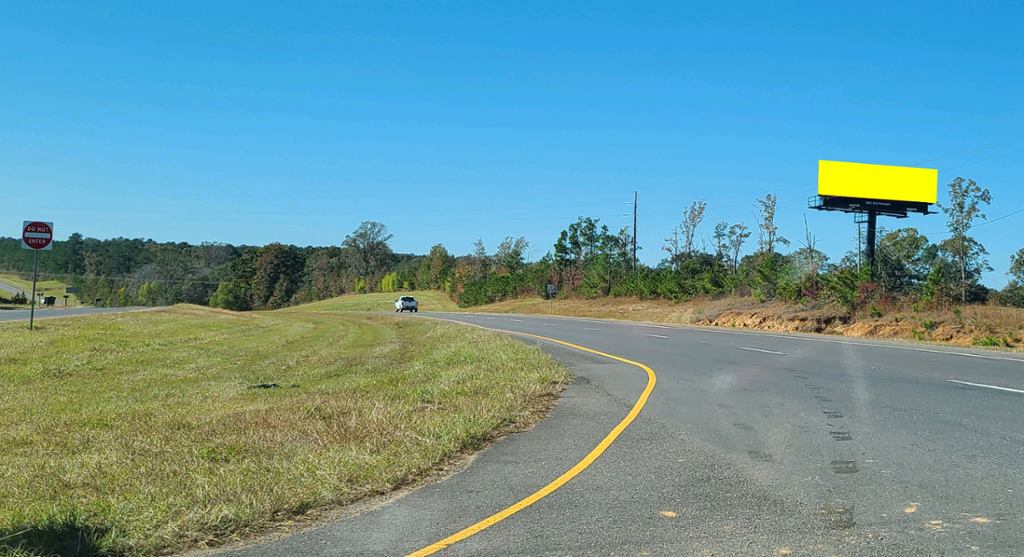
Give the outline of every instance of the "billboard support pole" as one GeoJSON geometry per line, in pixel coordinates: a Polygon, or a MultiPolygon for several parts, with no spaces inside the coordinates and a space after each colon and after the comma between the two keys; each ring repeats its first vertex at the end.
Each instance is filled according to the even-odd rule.
{"type": "Polygon", "coordinates": [[[875,272],[875,256],[876,232],[877,212],[868,210],[866,248],[866,255],[870,280],[873,281],[875,272]]]}
{"type": "Polygon", "coordinates": [[[858,233],[857,258],[857,270],[859,275],[861,271],[861,260],[863,251],[862,236],[862,231],[861,222],[857,222],[858,233]]]}

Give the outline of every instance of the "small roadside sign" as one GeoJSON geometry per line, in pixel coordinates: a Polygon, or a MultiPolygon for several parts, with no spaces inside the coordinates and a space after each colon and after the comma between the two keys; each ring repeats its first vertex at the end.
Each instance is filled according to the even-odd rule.
{"type": "Polygon", "coordinates": [[[66,287],[66,294],[79,294],[80,290],[79,291],[79,287],[66,287]]]}
{"type": "Polygon", "coordinates": [[[52,250],[53,230],[53,222],[27,221],[23,222],[22,245],[22,249],[43,250],[52,250]]]}
{"type": "Polygon", "coordinates": [[[548,284],[547,287],[547,293],[550,294],[554,294],[555,292],[555,285],[551,284],[548,284]]]}
{"type": "Polygon", "coordinates": [[[33,277],[32,284],[32,295],[30,304],[30,330],[34,330],[34,312],[36,304],[36,289],[38,273],[38,263],[39,251],[48,250],[52,250],[53,232],[53,222],[31,221],[24,221],[22,235],[22,249],[29,249],[34,251],[33,277]]]}

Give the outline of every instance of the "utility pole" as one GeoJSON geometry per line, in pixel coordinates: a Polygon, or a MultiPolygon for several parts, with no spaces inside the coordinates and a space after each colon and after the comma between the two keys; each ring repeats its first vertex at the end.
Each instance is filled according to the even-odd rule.
{"type": "MultiPolygon", "coordinates": [[[[637,248],[637,208],[638,204],[637,197],[637,191],[634,191],[634,199],[632,203],[633,207],[633,223],[632,246],[632,269],[635,275],[637,265],[637,258],[636,254],[637,248]]],[[[625,204],[629,204],[631,202],[625,202],[625,204]]],[[[629,214],[624,214],[624,216],[629,216],[629,214]]]]}
{"type": "Polygon", "coordinates": [[[858,231],[858,235],[857,258],[857,266],[858,276],[860,275],[861,269],[861,253],[862,249],[861,234],[861,223],[857,221],[858,231]]]}
{"type": "Polygon", "coordinates": [[[633,214],[633,230],[632,245],[633,267],[634,274],[636,273],[637,261],[636,249],[637,237],[637,190],[634,191],[633,214]]]}

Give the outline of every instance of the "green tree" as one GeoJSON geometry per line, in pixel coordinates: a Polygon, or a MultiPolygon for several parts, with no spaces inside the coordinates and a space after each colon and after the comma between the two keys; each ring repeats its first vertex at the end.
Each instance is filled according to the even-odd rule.
{"type": "Polygon", "coordinates": [[[990,192],[979,187],[973,180],[957,177],[948,185],[949,193],[949,204],[939,204],[940,209],[948,216],[947,225],[952,236],[940,243],[940,249],[951,256],[959,271],[958,283],[962,303],[967,301],[967,292],[970,285],[977,283],[982,272],[991,269],[985,256],[989,254],[982,245],[967,235],[976,219],[987,219],[979,207],[980,203],[990,204],[992,199],[990,192]]]}
{"type": "Polygon", "coordinates": [[[601,233],[608,234],[607,226],[598,227],[600,220],[582,216],[574,223],[570,224],[567,229],[562,231],[554,247],[556,263],[560,266],[582,265],[590,258],[597,253],[600,240],[601,233]]]}
{"type": "Polygon", "coordinates": [[[526,264],[525,257],[525,253],[530,244],[525,237],[520,237],[516,239],[510,237],[506,237],[499,245],[493,260],[500,270],[509,273],[515,273],[524,269],[526,264]]]}
{"type": "Polygon", "coordinates": [[[451,285],[455,264],[455,258],[450,255],[445,247],[441,244],[437,244],[431,248],[430,252],[422,264],[420,274],[422,275],[418,281],[419,285],[429,288],[446,290],[446,285],[451,285]]]}
{"type": "Polygon", "coordinates": [[[997,301],[1003,305],[1017,307],[1024,307],[1024,247],[1010,256],[1010,266],[1006,275],[1010,277],[1009,283],[997,296],[997,301]]]}
{"type": "Polygon", "coordinates": [[[394,255],[389,244],[393,236],[384,224],[374,221],[363,221],[356,230],[345,238],[343,245],[353,253],[355,275],[362,277],[369,276],[386,269],[394,255]]]}
{"type": "Polygon", "coordinates": [[[904,228],[889,232],[883,230],[876,246],[874,279],[882,288],[884,292],[906,292],[923,285],[931,271],[938,253],[937,246],[931,245],[926,237],[918,233],[917,228],[904,228]]]}
{"type": "Polygon", "coordinates": [[[1009,269],[1006,275],[1010,277],[1010,281],[1011,283],[1019,286],[1024,285],[1024,248],[1022,248],[1010,256],[1010,264],[1009,269]]]}
{"type": "Polygon", "coordinates": [[[264,247],[255,263],[255,272],[251,284],[251,294],[254,308],[261,308],[275,309],[288,305],[301,283],[301,276],[304,266],[304,262],[294,247],[277,243],[273,243],[264,247]]]}
{"type": "Polygon", "coordinates": [[[152,281],[141,284],[138,296],[140,302],[147,305],[156,305],[161,296],[161,289],[159,283],[152,281]]]}
{"type": "Polygon", "coordinates": [[[234,280],[236,281],[221,283],[218,287],[216,291],[210,298],[209,303],[210,307],[221,308],[236,311],[245,311],[250,309],[249,303],[248,288],[245,284],[238,280],[234,280]]]}
{"type": "Polygon", "coordinates": [[[385,275],[381,280],[379,286],[379,291],[386,293],[396,292],[401,286],[399,282],[399,276],[397,272],[392,272],[385,275]]]}

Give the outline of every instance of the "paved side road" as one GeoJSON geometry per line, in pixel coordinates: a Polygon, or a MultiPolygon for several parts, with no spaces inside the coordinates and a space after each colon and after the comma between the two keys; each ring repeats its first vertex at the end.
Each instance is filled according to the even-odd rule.
{"type": "MultiPolygon", "coordinates": [[[[658,382],[642,413],[595,462],[562,487],[510,517],[435,554],[445,556],[744,555],[872,556],[1019,555],[1024,539],[1024,359],[1014,355],[914,345],[716,329],[698,329],[594,320],[475,314],[422,314],[407,318],[440,318],[554,338],[644,363],[657,372],[658,382]]],[[[232,555],[262,557],[290,555],[408,555],[493,515],[538,490],[579,462],[625,416],[647,384],[645,373],[636,366],[526,337],[571,368],[575,377],[549,418],[529,432],[508,437],[482,452],[467,470],[360,515],[285,539],[232,551],[232,555]]]]}
{"type": "Polygon", "coordinates": [[[25,293],[26,297],[30,296],[30,293],[25,291],[6,282],[0,281],[0,290],[12,295],[16,295],[20,293],[25,293]]]}
{"type": "MultiPolygon", "coordinates": [[[[77,316],[110,313],[116,313],[141,310],[146,309],[154,309],[147,307],[127,307],[105,308],[41,308],[37,307],[35,314],[35,320],[50,318],[77,316]]],[[[30,316],[30,310],[0,310],[0,322],[7,321],[27,321],[30,316]]]]}

